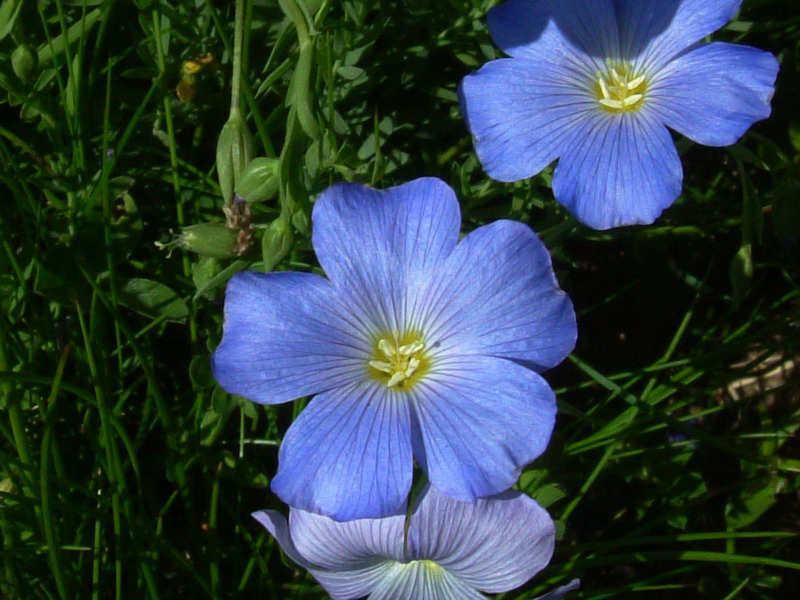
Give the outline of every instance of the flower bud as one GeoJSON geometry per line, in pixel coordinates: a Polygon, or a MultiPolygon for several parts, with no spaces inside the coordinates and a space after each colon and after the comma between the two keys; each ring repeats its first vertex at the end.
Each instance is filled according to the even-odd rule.
{"type": "Polygon", "coordinates": [[[178,98],[181,103],[191,103],[193,100],[197,91],[193,84],[192,77],[188,76],[185,78],[181,79],[176,88],[175,91],[178,98]]]}
{"type": "Polygon", "coordinates": [[[282,261],[292,248],[294,237],[291,227],[285,219],[279,218],[273,221],[265,231],[262,240],[263,267],[265,272],[270,272],[282,261]]]}
{"type": "Polygon", "coordinates": [[[729,278],[733,294],[734,306],[740,306],[748,292],[753,276],[753,268],[752,247],[750,243],[743,243],[729,265],[729,278]]]}
{"type": "Polygon", "coordinates": [[[23,43],[16,47],[12,54],[11,59],[12,68],[17,77],[24,82],[30,81],[36,74],[38,67],[38,57],[36,52],[32,50],[29,44],[23,43]]]}
{"type": "Polygon", "coordinates": [[[275,158],[260,157],[252,160],[245,168],[235,187],[235,194],[250,204],[261,202],[276,197],[278,190],[278,178],[279,160],[275,158]]]}
{"type": "Polygon", "coordinates": [[[232,202],[235,188],[245,167],[252,159],[254,153],[253,146],[253,138],[239,112],[234,111],[224,126],[219,136],[217,145],[216,156],[217,173],[223,198],[226,205],[232,202]]]}
{"type": "Polygon", "coordinates": [[[237,257],[239,255],[238,248],[237,231],[227,227],[221,223],[200,223],[183,228],[178,238],[166,246],[179,247],[196,253],[202,256],[224,259],[237,257]]]}

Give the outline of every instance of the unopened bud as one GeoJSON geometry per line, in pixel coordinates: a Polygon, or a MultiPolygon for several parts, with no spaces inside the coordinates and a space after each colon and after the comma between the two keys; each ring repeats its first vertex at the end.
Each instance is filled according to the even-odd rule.
{"type": "Polygon", "coordinates": [[[253,138],[239,112],[235,111],[223,127],[218,139],[216,154],[216,162],[218,178],[223,198],[226,205],[232,202],[235,188],[246,165],[251,162],[254,153],[253,146],[253,138]]]}
{"type": "Polygon", "coordinates": [[[747,243],[742,245],[732,260],[729,266],[729,277],[733,294],[734,305],[737,307],[742,303],[747,293],[751,283],[753,275],[753,268],[752,249],[751,244],[747,243]]]}
{"type": "Polygon", "coordinates": [[[12,54],[11,59],[12,68],[17,77],[24,82],[30,81],[36,74],[38,67],[38,57],[36,52],[34,52],[30,45],[24,43],[16,47],[12,54]]]}
{"type": "Polygon", "coordinates": [[[155,243],[160,249],[168,249],[181,248],[204,256],[222,259],[234,258],[240,255],[238,244],[238,232],[220,223],[201,223],[182,228],[180,236],[167,243],[155,243]]]}
{"type": "Polygon", "coordinates": [[[284,219],[280,217],[274,221],[270,225],[265,231],[262,240],[263,267],[265,272],[270,272],[284,259],[291,249],[293,244],[294,238],[292,230],[289,224],[284,219]]]}
{"type": "Polygon", "coordinates": [[[235,187],[235,194],[249,204],[261,202],[276,197],[278,190],[278,178],[279,160],[275,158],[260,157],[252,160],[245,168],[235,187]]]}

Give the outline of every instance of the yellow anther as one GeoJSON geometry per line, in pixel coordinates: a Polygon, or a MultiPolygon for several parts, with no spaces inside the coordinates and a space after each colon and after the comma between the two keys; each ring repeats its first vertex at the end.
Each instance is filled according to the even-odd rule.
{"type": "Polygon", "coordinates": [[[404,356],[408,356],[422,349],[424,345],[419,341],[415,341],[415,342],[401,346],[397,351],[399,355],[404,356]]]}
{"type": "Polygon", "coordinates": [[[404,381],[407,377],[405,373],[395,372],[390,378],[387,384],[388,387],[392,387],[404,381]]]}
{"type": "Polygon", "coordinates": [[[381,361],[373,360],[369,362],[370,366],[380,371],[387,373],[391,373],[392,369],[392,365],[387,362],[381,361]]]}
{"type": "Polygon", "coordinates": [[[617,110],[623,110],[624,106],[623,102],[618,100],[608,98],[604,98],[599,100],[600,104],[609,108],[617,110]]]}
{"type": "Polygon", "coordinates": [[[630,89],[634,89],[641,85],[645,80],[645,75],[641,75],[627,83],[627,88],[630,89]]]}
{"type": "Polygon", "coordinates": [[[409,343],[399,343],[395,338],[380,338],[376,345],[374,359],[367,362],[373,370],[373,375],[386,383],[387,387],[403,387],[408,380],[420,375],[419,371],[427,368],[427,363],[422,354],[425,345],[421,340],[417,339],[409,343]],[[388,379],[383,378],[388,375],[388,379]]]}
{"type": "Polygon", "coordinates": [[[610,95],[607,86],[603,77],[602,76],[598,79],[603,99],[609,99],[610,95]]]}
{"type": "Polygon", "coordinates": [[[381,339],[378,344],[378,347],[383,353],[387,358],[391,358],[395,353],[395,348],[389,341],[385,339],[381,339]]]}
{"type": "Polygon", "coordinates": [[[602,107],[611,112],[625,112],[639,109],[644,101],[647,84],[645,74],[640,74],[634,77],[630,65],[613,63],[609,60],[606,60],[607,69],[603,72],[597,72],[596,86],[595,90],[598,102],[602,107]]]}

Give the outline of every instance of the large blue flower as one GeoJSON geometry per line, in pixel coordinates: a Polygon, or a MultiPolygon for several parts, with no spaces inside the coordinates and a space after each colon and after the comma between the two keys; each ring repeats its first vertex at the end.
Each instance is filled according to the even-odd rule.
{"type": "MultiPolygon", "coordinates": [[[[552,557],[555,528],[547,512],[531,499],[517,492],[508,492],[470,504],[456,501],[428,489],[422,496],[411,516],[406,533],[404,516],[337,522],[327,517],[292,508],[288,521],[276,511],[258,511],[253,516],[272,533],[288,556],[296,563],[310,571],[334,600],[348,600],[369,595],[369,600],[486,600],[479,590],[491,593],[500,593],[520,586],[545,567],[552,557]]],[[[558,600],[579,584],[575,581],[549,593],[537,600],[558,600]]]]}
{"type": "Polygon", "coordinates": [[[667,126],[704,145],[721,146],[735,143],[754,122],[768,117],[778,65],[772,54],[751,47],[725,43],[696,43],[731,20],[742,0],[511,0],[489,11],[488,26],[493,39],[511,58],[492,61],[462,81],[459,91],[462,110],[475,140],[477,154],[490,177],[504,182],[532,177],[558,157],[553,183],[554,196],[583,223],[598,229],[653,221],[681,194],[682,166],[667,126]]]}
{"type": "Polygon", "coordinates": [[[223,338],[213,357],[214,373],[224,389],[262,403],[278,403],[317,394],[286,433],[280,450],[278,471],[271,488],[286,504],[343,520],[399,514],[405,505],[415,457],[437,490],[467,501],[504,491],[516,481],[520,469],[545,450],[554,422],[555,402],[551,388],[536,372],[558,364],[572,348],[577,334],[571,302],[557,287],[547,250],[532,231],[520,222],[502,221],[480,227],[459,241],[460,215],[454,192],[439,179],[421,179],[382,192],[354,184],[336,184],[318,197],[313,212],[313,242],[319,262],[329,278],[306,273],[237,274],[227,286],[223,338]]]}

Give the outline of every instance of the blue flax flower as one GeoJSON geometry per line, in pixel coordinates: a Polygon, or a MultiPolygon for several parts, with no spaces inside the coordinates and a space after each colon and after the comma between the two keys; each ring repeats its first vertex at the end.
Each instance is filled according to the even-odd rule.
{"type": "Polygon", "coordinates": [[[273,404],[317,394],[286,432],[279,454],[279,468],[271,488],[286,504],[342,520],[398,514],[404,510],[415,457],[437,490],[466,501],[501,492],[515,483],[520,469],[545,450],[553,426],[556,407],[552,390],[537,372],[558,364],[573,347],[577,331],[570,299],[558,289],[547,250],[530,228],[518,222],[502,221],[480,227],[459,241],[460,215],[454,192],[439,179],[421,179],[382,192],[356,184],[336,184],[318,196],[313,212],[313,245],[326,277],[302,272],[246,273],[235,275],[227,286],[223,338],[213,357],[214,374],[224,389],[261,403],[273,404]]]}
{"type": "Polygon", "coordinates": [[[503,182],[529,178],[559,158],[552,184],[555,197],[582,222],[596,229],[653,222],[681,193],[682,167],[667,126],[701,144],[720,147],[735,143],[754,122],[768,117],[778,63],[770,53],[750,47],[726,43],[696,43],[731,20],[742,0],[511,0],[489,11],[488,26],[493,39],[511,58],[491,61],[462,81],[459,92],[462,110],[475,141],[477,153],[488,175],[503,182]]]}
{"type": "MultiPolygon", "coordinates": [[[[510,590],[524,583],[547,565],[553,553],[554,525],[547,512],[527,496],[511,491],[472,504],[459,502],[428,489],[422,496],[410,518],[410,523],[406,534],[404,516],[338,522],[324,516],[292,508],[288,521],[277,511],[261,511],[252,515],[275,537],[286,554],[297,564],[310,571],[334,600],[347,600],[369,595],[369,600],[486,600],[479,591],[498,593],[510,590]]],[[[538,600],[556,600],[579,585],[576,580],[538,600]]]]}

